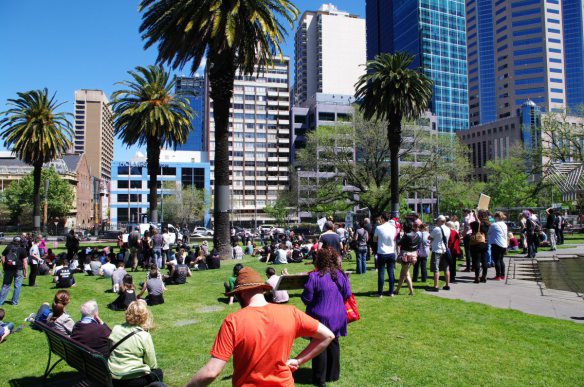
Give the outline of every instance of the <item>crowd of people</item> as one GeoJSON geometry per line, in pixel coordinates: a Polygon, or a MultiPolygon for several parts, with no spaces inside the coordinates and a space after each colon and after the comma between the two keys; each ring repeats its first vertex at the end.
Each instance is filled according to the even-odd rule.
{"type": "MultiPolygon", "coordinates": [[[[193,377],[189,385],[206,385],[217,378],[231,357],[234,361],[233,385],[288,385],[293,383],[292,373],[304,363],[312,359],[312,382],[319,386],[339,380],[341,371],[339,338],[348,335],[348,322],[345,302],[353,295],[349,278],[343,268],[343,259],[352,249],[356,256],[356,275],[367,274],[367,261],[373,260],[377,275],[377,290],[372,296],[384,297],[385,273],[389,276],[389,296],[399,295],[402,287],[407,286],[409,295],[414,295],[413,282],[433,280],[427,291],[450,290],[450,286],[457,281],[458,262],[467,262],[464,271],[474,273],[474,283],[506,279],[504,257],[507,250],[523,248],[527,256],[534,257],[540,242],[539,235],[546,230],[551,249],[564,240],[560,236],[561,218],[548,208],[545,228],[532,210],[523,210],[519,240],[508,228],[505,213],[464,210],[460,222],[457,216],[437,216],[432,228],[423,223],[416,213],[399,220],[384,212],[376,220],[363,219],[353,228],[327,221],[319,237],[310,239],[292,232],[283,233],[261,247],[249,239],[241,245],[238,239],[233,240],[233,259],[240,260],[247,253],[266,263],[265,277],[241,263],[234,264],[232,276],[224,283],[228,304],[239,303],[242,309],[229,315],[223,322],[211,351],[211,358],[193,377]],[[300,297],[306,308],[305,313],[288,304],[290,297],[287,291],[277,288],[282,276],[276,274],[275,265],[298,262],[312,264],[314,268],[308,275],[300,297]],[[293,341],[299,337],[311,338],[307,346],[294,357],[290,357],[293,341]],[[495,278],[486,278],[490,266],[495,268],[495,278]],[[402,265],[395,285],[395,264],[402,265]],[[440,288],[440,272],[445,285],[440,288]],[[433,276],[428,278],[428,266],[433,276]]],[[[220,267],[218,254],[210,251],[206,242],[193,248],[179,243],[174,250],[165,244],[164,233],[153,230],[139,239],[131,234],[127,243],[98,250],[94,248],[81,249],[73,232],[67,239],[67,252],[55,256],[42,242],[42,238],[16,237],[3,252],[4,282],[0,296],[0,305],[4,303],[12,283],[15,287],[11,304],[17,305],[22,281],[33,274],[44,274],[46,265],[58,289],[52,302],[43,303],[28,320],[47,324],[59,333],[87,346],[107,357],[114,385],[144,386],[164,378],[158,365],[149,329],[152,325],[150,306],[163,304],[166,286],[185,284],[194,271],[220,267]],[[80,318],[77,323],[67,311],[71,296],[67,288],[76,286],[75,275],[100,276],[111,280],[111,291],[118,296],[106,307],[125,311],[125,323],[110,329],[99,316],[97,301],[90,300],[82,304],[80,318]],[[141,265],[146,271],[144,281],[135,284],[133,275],[141,265]]],[[[0,308],[0,343],[14,330],[14,323],[4,323],[5,311],[0,308]]],[[[285,267],[280,274],[289,274],[285,267]]]]}

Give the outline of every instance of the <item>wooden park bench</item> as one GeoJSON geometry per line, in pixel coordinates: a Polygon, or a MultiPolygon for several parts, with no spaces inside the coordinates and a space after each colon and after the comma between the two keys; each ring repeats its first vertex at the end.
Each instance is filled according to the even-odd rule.
{"type": "Polygon", "coordinates": [[[103,386],[113,386],[111,374],[108,367],[108,361],[102,354],[61,334],[54,329],[41,322],[34,322],[33,327],[38,329],[45,333],[48,341],[49,349],[49,355],[47,364],[44,375],[44,380],[48,377],[57,364],[64,360],[68,365],[77,370],[82,374],[84,378],[96,385],[103,386]],[[51,358],[53,353],[61,358],[51,366],[51,358]]]}

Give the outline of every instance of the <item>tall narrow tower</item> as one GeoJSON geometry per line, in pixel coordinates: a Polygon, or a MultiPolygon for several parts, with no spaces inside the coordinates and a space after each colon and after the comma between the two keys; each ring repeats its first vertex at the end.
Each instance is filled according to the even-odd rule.
{"type": "Polygon", "coordinates": [[[111,180],[111,165],[113,158],[114,139],[113,120],[113,113],[106,96],[102,90],[96,90],[83,89],[75,92],[75,121],[74,152],[78,154],[85,153],[90,167],[92,176],[97,179],[107,181],[111,180]]]}

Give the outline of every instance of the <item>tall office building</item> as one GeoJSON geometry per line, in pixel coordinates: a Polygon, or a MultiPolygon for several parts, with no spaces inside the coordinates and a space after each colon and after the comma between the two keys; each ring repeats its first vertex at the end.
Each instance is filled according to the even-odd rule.
{"type": "Polygon", "coordinates": [[[96,90],[83,89],[75,92],[75,112],[74,153],[78,154],[85,153],[93,177],[99,180],[108,181],[111,179],[111,164],[113,159],[114,145],[113,112],[106,96],[102,90],[96,90]]]}
{"type": "Polygon", "coordinates": [[[409,0],[395,1],[367,0],[367,24],[368,58],[372,58],[383,52],[405,51],[414,56],[412,68],[422,67],[425,74],[434,81],[431,109],[437,120],[438,130],[442,132],[454,132],[468,128],[468,82],[466,50],[466,20],[464,0],[437,1],[433,0],[409,0]]]}
{"type": "Polygon", "coordinates": [[[564,43],[566,94],[567,106],[573,110],[581,109],[584,104],[584,4],[583,0],[562,0],[562,8],[564,32],[564,43]]]}
{"type": "MultiPolygon", "coordinates": [[[[467,0],[468,65],[469,73],[469,112],[471,126],[488,123],[498,119],[514,116],[523,103],[530,100],[546,111],[562,110],[565,106],[566,100],[565,64],[564,57],[562,17],[562,7],[559,1],[528,0],[518,1],[505,0],[495,2],[484,0],[467,0]]],[[[582,83],[582,70],[579,76],[582,83]]]]}
{"type": "Polygon", "coordinates": [[[296,106],[305,106],[314,95],[318,93],[324,94],[354,96],[355,92],[354,86],[358,79],[365,71],[366,55],[365,21],[357,16],[338,10],[333,4],[325,4],[317,11],[305,11],[301,17],[295,36],[295,77],[294,98],[296,106]]]}
{"type": "Polygon", "coordinates": [[[206,122],[206,108],[205,104],[206,98],[206,78],[196,73],[194,77],[190,77],[182,76],[176,77],[175,92],[178,95],[185,95],[189,100],[194,115],[191,121],[193,129],[189,135],[185,144],[176,148],[177,150],[188,151],[205,151],[204,147],[206,143],[204,136],[205,133],[204,126],[206,122]]]}
{"type": "MultiPolygon", "coordinates": [[[[273,66],[266,67],[258,74],[254,71],[253,75],[249,76],[236,73],[229,123],[229,157],[231,177],[231,197],[232,221],[250,226],[271,219],[262,211],[265,206],[276,201],[279,190],[288,190],[290,154],[290,104],[289,57],[282,60],[274,60],[273,66]]],[[[212,101],[209,102],[209,134],[208,139],[209,159],[211,163],[211,186],[214,187],[214,172],[215,128],[212,101]]]]}

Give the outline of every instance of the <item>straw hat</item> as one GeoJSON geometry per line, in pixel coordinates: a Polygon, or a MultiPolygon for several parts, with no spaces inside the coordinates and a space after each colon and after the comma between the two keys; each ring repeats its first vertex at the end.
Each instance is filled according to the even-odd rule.
{"type": "Polygon", "coordinates": [[[230,292],[226,292],[225,295],[230,296],[234,295],[241,292],[254,289],[258,289],[264,291],[269,291],[273,290],[272,286],[266,283],[265,282],[260,275],[260,274],[253,269],[249,267],[245,267],[239,271],[236,280],[234,290],[230,292]]]}

